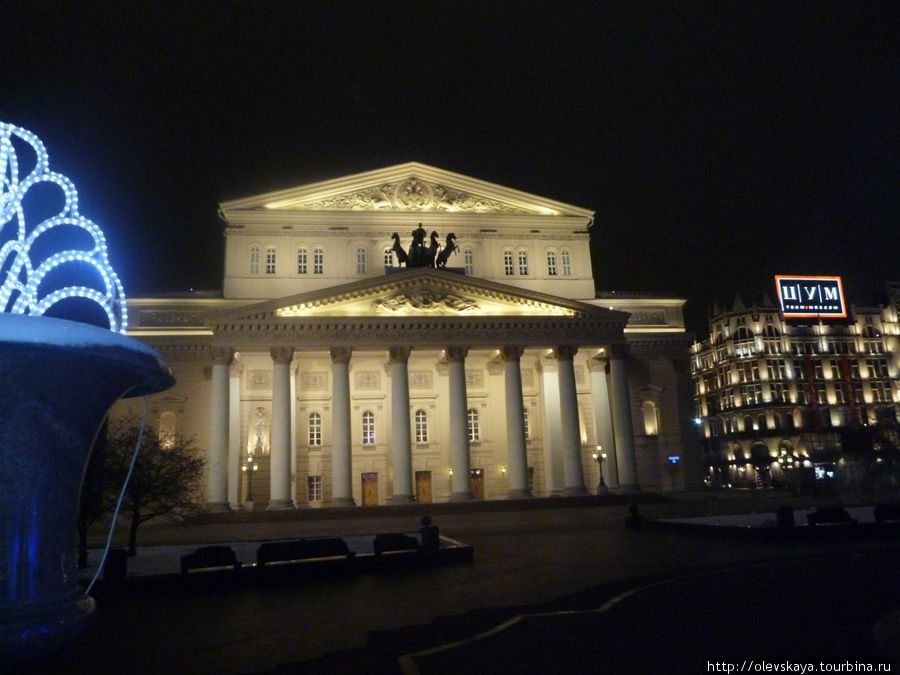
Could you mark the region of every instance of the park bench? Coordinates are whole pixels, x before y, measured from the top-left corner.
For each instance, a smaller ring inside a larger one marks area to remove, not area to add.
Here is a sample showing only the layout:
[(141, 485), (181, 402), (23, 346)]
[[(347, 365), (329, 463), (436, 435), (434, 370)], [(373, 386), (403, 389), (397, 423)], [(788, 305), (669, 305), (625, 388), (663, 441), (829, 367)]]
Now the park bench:
[(181, 556), (181, 574), (186, 575), (193, 571), (204, 570), (219, 570), (227, 568), (233, 569), (236, 575), (240, 571), (242, 563), (238, 561), (234, 552), (230, 546), (222, 545), (200, 547), (196, 551)]
[(856, 520), (851, 517), (844, 507), (836, 506), (834, 507), (819, 507), (811, 513), (807, 514), (807, 521), (809, 526), (826, 525), (855, 524)]
[(900, 521), (900, 504), (895, 503), (891, 504), (881, 503), (875, 506), (873, 510), (873, 515), (876, 523), (883, 523), (891, 521)]
[(319, 538), (302, 538), (297, 540), (270, 542), (264, 542), (257, 548), (257, 564), (260, 568), (270, 565), (341, 562), (349, 562), (354, 559), (355, 553), (349, 550), (344, 540), (339, 537), (323, 537)]

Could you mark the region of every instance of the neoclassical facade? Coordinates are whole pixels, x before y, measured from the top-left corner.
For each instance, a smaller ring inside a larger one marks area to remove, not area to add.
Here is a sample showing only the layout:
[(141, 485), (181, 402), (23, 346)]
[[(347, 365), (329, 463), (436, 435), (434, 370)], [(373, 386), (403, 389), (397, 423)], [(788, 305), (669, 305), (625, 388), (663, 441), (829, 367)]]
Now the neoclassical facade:
[[(701, 485), (701, 465), (688, 440), (691, 405), (689, 337), (684, 330), (681, 299), (595, 292), (588, 240), (594, 212), (417, 163), (406, 164), (220, 204), (226, 239), (223, 293), (132, 299), (129, 334), (158, 349), (172, 369), (178, 384), (149, 402), (151, 422), (161, 434), (190, 436), (207, 454), (206, 500), (210, 510), (344, 506), (582, 494), (603, 490), (678, 490)], [(437, 260), (437, 267), (411, 265), (419, 253)], [(414, 232), (424, 233), (421, 249), (410, 247)]]

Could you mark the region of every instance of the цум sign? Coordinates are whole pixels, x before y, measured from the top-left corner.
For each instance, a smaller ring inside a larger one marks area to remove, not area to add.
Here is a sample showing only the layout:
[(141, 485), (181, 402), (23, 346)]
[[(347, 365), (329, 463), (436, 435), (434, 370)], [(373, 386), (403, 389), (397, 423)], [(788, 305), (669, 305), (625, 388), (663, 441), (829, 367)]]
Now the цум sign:
[(776, 275), (775, 280), (781, 310), (784, 318), (806, 318), (810, 317), (833, 318), (844, 318), (846, 313), (840, 276), (800, 276)]

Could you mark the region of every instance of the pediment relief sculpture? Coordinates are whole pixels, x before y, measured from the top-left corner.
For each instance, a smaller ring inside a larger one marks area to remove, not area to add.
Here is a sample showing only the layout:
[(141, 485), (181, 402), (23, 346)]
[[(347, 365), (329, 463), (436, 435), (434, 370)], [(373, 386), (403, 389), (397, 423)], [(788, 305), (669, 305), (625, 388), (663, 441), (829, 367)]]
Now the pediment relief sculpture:
[(444, 314), (461, 313), (478, 309), (478, 303), (470, 299), (454, 294), (424, 288), (412, 290), (408, 293), (401, 292), (385, 298), (379, 298), (373, 302), (373, 309), (378, 312), (400, 313), (413, 311), (414, 312)]

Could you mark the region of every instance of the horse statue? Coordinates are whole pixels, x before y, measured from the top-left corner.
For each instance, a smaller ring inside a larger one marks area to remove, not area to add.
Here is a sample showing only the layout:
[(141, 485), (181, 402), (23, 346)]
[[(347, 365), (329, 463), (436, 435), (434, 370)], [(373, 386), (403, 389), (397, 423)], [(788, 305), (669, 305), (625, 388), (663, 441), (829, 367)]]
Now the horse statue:
[(408, 266), (409, 259), (407, 253), (400, 244), (400, 238), (398, 233), (394, 232), (391, 236), (393, 240), (393, 244), (391, 249), (396, 255), (399, 264)]
[(420, 222), (418, 228), (412, 232), (413, 239), (409, 249), (408, 256), (409, 260), (407, 264), (408, 267), (420, 267), (424, 266), (425, 251), (425, 247), (424, 243), (427, 233)]
[(423, 259), (423, 267), (435, 267), (435, 261), (439, 246), (438, 239), (438, 235), (436, 231), (432, 231), (430, 238), (430, 243), (428, 247), (423, 249), (424, 254)]
[(457, 252), (460, 248), (455, 244), (456, 236), (454, 233), (449, 233), (446, 238), (445, 245), (438, 254), (435, 261), (435, 267), (440, 268), (446, 267), (447, 262), (451, 254)]

